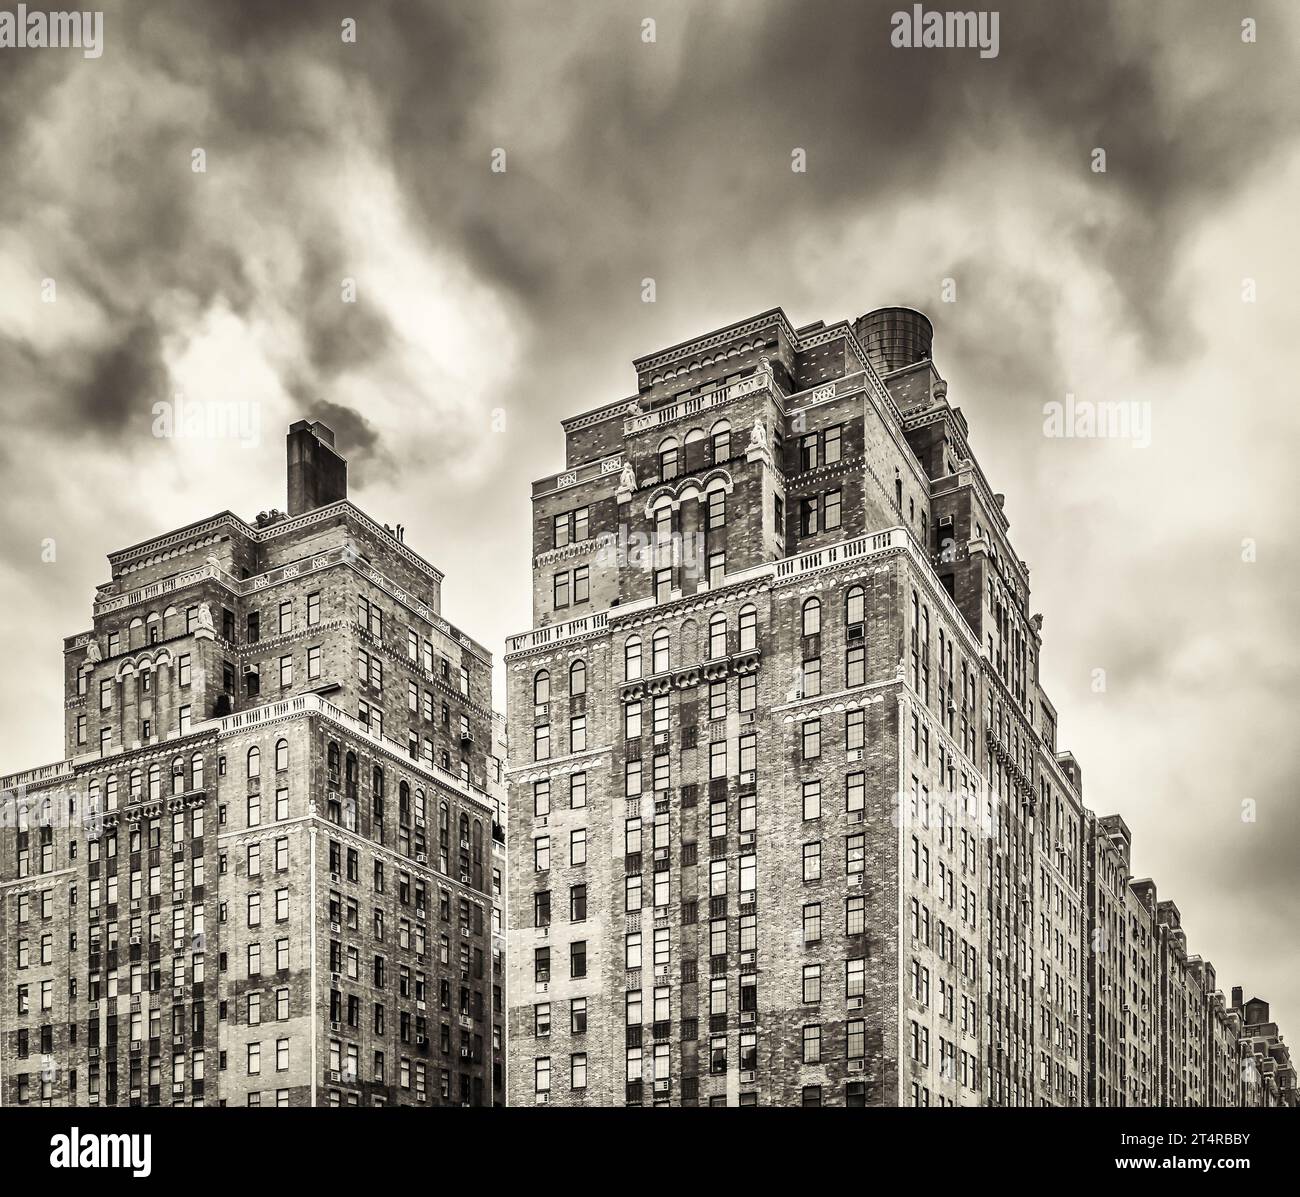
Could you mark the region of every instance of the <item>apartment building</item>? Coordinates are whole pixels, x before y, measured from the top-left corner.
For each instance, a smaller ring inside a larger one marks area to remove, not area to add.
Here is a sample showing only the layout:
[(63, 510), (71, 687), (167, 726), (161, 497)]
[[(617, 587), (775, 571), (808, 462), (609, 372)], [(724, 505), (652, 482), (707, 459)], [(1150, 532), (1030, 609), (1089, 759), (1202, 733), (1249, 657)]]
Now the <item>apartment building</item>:
[(347, 499), (347, 467), (324, 424), (301, 421), (287, 438), (288, 512), (263, 512), (252, 524), (228, 511), (109, 555), (111, 578), (96, 594), (90, 628), (65, 639), (65, 756), (60, 762), (1, 779), (6, 816), (0, 829), (0, 1101), (61, 1105), (276, 1105), (489, 1104), (501, 1032), (494, 1020), (493, 867), (503, 871), (494, 834), (491, 655), (440, 614), (441, 573), (404, 543), (404, 532), (375, 522)]

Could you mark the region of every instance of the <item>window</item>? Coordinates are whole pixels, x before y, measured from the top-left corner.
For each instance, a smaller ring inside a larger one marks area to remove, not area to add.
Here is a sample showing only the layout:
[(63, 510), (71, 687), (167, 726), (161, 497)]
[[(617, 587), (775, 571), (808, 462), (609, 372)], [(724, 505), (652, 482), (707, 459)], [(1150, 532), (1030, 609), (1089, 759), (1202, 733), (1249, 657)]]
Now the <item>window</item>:
[(677, 443), (674, 438), (668, 438), (660, 444), (658, 453), (660, 481), (666, 481), (676, 478), (678, 474), (679, 455)]
[(815, 657), (804, 661), (802, 667), (802, 697), (814, 697), (821, 694), (821, 658)]
[(820, 880), (822, 875), (821, 852), (821, 841), (813, 841), (803, 844), (803, 878), (804, 882)]
[(553, 578), (553, 604), (555, 608), (563, 608), (569, 606), (569, 592), (570, 576), (566, 570), (555, 574)]
[(576, 941), (570, 944), (570, 977), (575, 978), (581, 978), (586, 976), (586, 941)]
[(545, 871), (550, 869), (550, 841), (549, 836), (541, 836), (534, 840), (535, 871)]
[(820, 941), (822, 937), (822, 913), (821, 902), (807, 903), (803, 908), (803, 937), (805, 943), (815, 943)]
[(318, 591), (307, 596), (307, 626), (316, 626), (320, 621), (320, 602), (321, 596)]
[(820, 1003), (821, 999), (821, 964), (803, 964), (802, 973), (802, 1001), (806, 1004)]
[(823, 513), (823, 527), (827, 530), (838, 529), (841, 525), (841, 492), (838, 488), (829, 492), (824, 496)]
[(757, 612), (753, 606), (747, 606), (741, 610), (739, 617), (739, 648), (742, 652), (754, 650), (757, 645)]
[(731, 456), (730, 433), (729, 423), (723, 419), (713, 426), (710, 435), (711, 460), (713, 464), (719, 464), (728, 460)]
[(539, 706), (548, 703), (550, 698), (550, 676), (548, 670), (541, 670), (534, 676), (533, 693), (534, 704)]
[(803, 796), (803, 817), (804, 821), (819, 819), (821, 815), (821, 780), (811, 780), (803, 782), (802, 790)]
[(549, 724), (539, 724), (534, 729), (534, 760), (541, 761), (549, 759), (550, 755), (550, 729)]
[(805, 600), (802, 609), (802, 636), (811, 636), (819, 634), (821, 630), (821, 603), (816, 597)]
[(801, 498), (799, 504), (799, 536), (807, 536), (815, 534), (819, 531), (819, 510), (817, 497)]
[(801, 728), (801, 740), (802, 758), (806, 760), (819, 758), (821, 754), (821, 730), (819, 717), (802, 722)]
[(654, 634), (652, 640), (652, 674), (666, 672), (669, 668), (669, 632), (665, 629), (659, 629)]
[(727, 656), (727, 628), (726, 617), (721, 613), (716, 613), (710, 618), (708, 634), (708, 655), (711, 660)]
[(625, 680), (639, 680), (642, 675), (642, 660), (641, 641), (639, 637), (633, 636), (625, 643)]
[(587, 1053), (574, 1053), (571, 1057), (571, 1088), (575, 1090), (584, 1090), (587, 1086)]
[(584, 883), (570, 887), (570, 922), (576, 922), (586, 921), (587, 913), (587, 888)]
[(587, 676), (586, 665), (582, 659), (572, 662), (569, 673), (569, 689), (571, 697), (586, 694)]
[(570, 837), (570, 863), (575, 866), (586, 865), (586, 828), (572, 830)]
[(705, 516), (707, 530), (715, 530), (724, 527), (726, 520), (726, 493), (724, 488), (719, 485), (709, 491), (707, 497), (707, 506)]
[(821, 1045), (822, 1039), (821, 1026), (817, 1024), (808, 1024), (803, 1027), (802, 1046), (802, 1063), (807, 1064), (817, 1064), (821, 1062)]
[(537, 1057), (535, 1061), (535, 1092), (539, 1094), (550, 1092), (551, 1078), (550, 1057)]

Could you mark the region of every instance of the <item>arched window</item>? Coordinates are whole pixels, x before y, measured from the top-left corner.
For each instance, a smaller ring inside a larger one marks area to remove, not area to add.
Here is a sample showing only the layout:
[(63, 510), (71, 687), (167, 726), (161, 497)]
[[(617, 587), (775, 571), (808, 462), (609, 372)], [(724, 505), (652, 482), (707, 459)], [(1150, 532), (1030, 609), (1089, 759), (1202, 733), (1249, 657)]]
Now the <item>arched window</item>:
[(460, 839), (462, 847), (468, 847), (469, 843), (469, 820), (467, 815), (462, 813), (460, 817), (459, 824)]
[(183, 758), (177, 757), (172, 764), (172, 794), (179, 794), (185, 791), (186, 770)]
[(150, 800), (160, 799), (162, 795), (161, 770), (159, 765), (155, 764), (149, 766), (148, 773), (148, 796)]
[(802, 635), (806, 637), (819, 634), (821, 630), (821, 604), (819, 598), (811, 597), (804, 601), (802, 608)]
[(327, 758), (328, 771), (337, 779), (340, 768), (340, 752), (339, 745), (335, 742), (328, 743)]
[(730, 434), (729, 422), (725, 420), (719, 420), (713, 427), (710, 434), (711, 458), (713, 464), (719, 464), (726, 461), (731, 457)]
[(96, 813), (100, 810), (100, 784), (98, 780), (93, 780), (89, 783), (88, 792), (87, 812)]
[(569, 678), (569, 687), (571, 696), (586, 694), (587, 674), (585, 662), (580, 659), (573, 662), (570, 667)]
[(247, 775), (249, 779), (260, 777), (260, 750), (257, 745), (249, 748), (247, 755)]
[(138, 800), (142, 795), (142, 775), (140, 769), (133, 769), (129, 776), (129, 796), (131, 801)]
[(379, 766), (375, 766), (373, 770), (372, 779), (372, 792), (375, 797), (381, 800), (384, 796), (385, 790), (385, 777), (383, 769)]
[(444, 833), (449, 831), (449, 804), (445, 801), (441, 801), (439, 809), (439, 828)]
[(399, 822), (405, 825), (409, 823), (410, 817), (410, 784), (404, 780), (399, 783)]
[(665, 672), (669, 669), (669, 634), (667, 629), (658, 629), (652, 637), (652, 673), (657, 674)]
[(105, 788), (105, 811), (112, 811), (117, 809), (118, 799), (118, 783), (116, 775), (111, 775), (106, 779)]
[(533, 685), (535, 705), (541, 705), (549, 702), (550, 694), (550, 676), (548, 670), (542, 669), (535, 675)]
[(482, 840), (483, 830), (481, 821), (476, 819), (473, 826), (473, 857), (476, 862), (481, 860), (482, 852)]
[(415, 795), (414, 813), (418, 821), (418, 825), (423, 825), (426, 813), (426, 796), (423, 788), (417, 788)]
[(202, 790), (204, 783), (204, 762), (201, 754), (195, 753), (191, 759), (191, 788), (194, 790)]
[(676, 478), (679, 472), (679, 450), (676, 438), (668, 437), (660, 444), (658, 453), (660, 481), (666, 481)]
[(752, 606), (747, 606), (740, 611), (739, 618), (739, 651), (749, 651), (755, 649), (757, 645), (757, 615), (756, 608)]
[(289, 746), (287, 740), (281, 739), (275, 744), (275, 767), (277, 771), (284, 771), (288, 769), (289, 765)]
[(865, 592), (862, 586), (854, 586), (846, 594), (845, 622), (848, 628), (863, 623), (865, 619)]
[(631, 636), (625, 644), (625, 680), (636, 680), (642, 678), (642, 643), (639, 636)]
[(354, 790), (357, 785), (359, 776), (358, 771), (358, 759), (355, 753), (350, 751), (346, 756), (345, 763), (345, 782), (348, 787)]
[(721, 613), (716, 613), (709, 620), (709, 648), (708, 655), (710, 659), (727, 656), (727, 624), (725, 615)]

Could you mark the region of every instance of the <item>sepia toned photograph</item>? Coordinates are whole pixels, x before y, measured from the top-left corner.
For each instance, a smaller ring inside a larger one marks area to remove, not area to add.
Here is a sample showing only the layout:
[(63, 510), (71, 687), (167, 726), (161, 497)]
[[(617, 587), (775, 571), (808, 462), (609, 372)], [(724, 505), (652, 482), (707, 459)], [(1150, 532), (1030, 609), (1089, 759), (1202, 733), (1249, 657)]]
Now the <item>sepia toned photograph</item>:
[(1300, 9), (1285, 0), (1012, 0), (985, 11), (859, 0), (131, 0), (81, 12), (0, 1), (0, 658), (0, 1118), (33, 1178), (68, 1169), (172, 1180), (229, 1120), (271, 1118), (297, 1179), (347, 1177), (317, 1154), (320, 1107), (367, 1107), (371, 1128), (546, 1150), (631, 1108), (763, 1107), (799, 1136), (821, 1107), (859, 1108), (902, 1148), (986, 1151), (990, 1133), (1078, 1145), (1080, 1173), (1257, 1171), (1292, 1156), (1284, 1120), (1300, 1092), (1287, 1034), (1300, 1034), (1299, 553), (1281, 504), (1300, 437), (1296, 209), (1300, 188)]

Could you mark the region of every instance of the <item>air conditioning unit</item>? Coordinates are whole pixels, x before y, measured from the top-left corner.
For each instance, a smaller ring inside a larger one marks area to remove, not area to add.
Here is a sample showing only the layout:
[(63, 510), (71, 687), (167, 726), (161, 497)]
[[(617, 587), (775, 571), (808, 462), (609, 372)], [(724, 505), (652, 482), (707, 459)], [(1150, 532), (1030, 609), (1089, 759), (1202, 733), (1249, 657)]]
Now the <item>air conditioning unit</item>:
[(859, 811), (850, 812), (849, 822), (854, 823), (864, 823), (864, 811), (859, 810)]
[(952, 515), (941, 515), (938, 520), (938, 525), (940, 528), (953, 526), (954, 521)]
[(547, 1104), (549, 1100), (549, 1092), (542, 1092), (535, 1094), (535, 1104)]
[(334, 933), (339, 933), (341, 929), (338, 922), (331, 921), (329, 925), (330, 927), (330, 931)]
[(740, 772), (740, 784), (754, 784), (756, 780), (756, 771), (752, 770), (748, 770)]
[(743, 725), (751, 724), (755, 722), (755, 712), (751, 711), (742, 713), (740, 717), (740, 723)]
[(863, 623), (856, 623), (848, 626), (845, 638), (849, 641), (863, 640), (865, 633)]
[(741, 1083), (752, 1082), (756, 1081), (756, 1070), (741, 1070), (740, 1075)]
[(417, 863), (422, 864), (427, 864), (427, 854), (423, 853), (416, 853), (415, 858)]
[(99, 1048), (96, 1046), (91, 1046), (88, 1050), (88, 1055), (90, 1059), (97, 1059), (99, 1056)]
[(740, 953), (740, 962), (742, 965), (753, 964), (756, 958), (756, 950), (745, 950)]
[(134, 935), (129, 938), (129, 944), (132, 946), (139, 946), (141, 943), (141, 937), (138, 935)]
[(848, 750), (846, 754), (846, 759), (848, 763), (857, 763), (863, 761), (864, 750), (860, 748)]
[(342, 878), (341, 874), (335, 871), (331, 871), (330, 876), (331, 883), (342, 883)]
[(748, 846), (755, 844), (756, 833), (752, 831), (740, 833), (740, 842), (741, 846)]
[(184, 1035), (174, 1035), (172, 1040), (173, 1046), (182, 1046), (184, 1043)]
[(742, 1011), (740, 1015), (740, 1022), (743, 1024), (754, 1023), (756, 1020), (756, 1012), (752, 1011)]
[(655, 975), (656, 979), (668, 978), (670, 971), (670, 966), (666, 965), (655, 966)]
[(424, 828), (425, 824), (425, 821), (423, 817), (418, 815), (414, 817), (414, 825), (418, 828)]
[(339, 1083), (341, 1079), (341, 1073), (336, 1070), (330, 1070), (328, 1074), (330, 1082)]
[(667, 1078), (663, 1079), (659, 1079), (654, 1081), (654, 1091), (657, 1093), (666, 1093), (670, 1091), (671, 1085), (671, 1080)]
[(428, 1041), (427, 1036), (417, 1036), (417, 1045), (422, 1047), (427, 1045)]
[(847, 1070), (850, 1072), (861, 1072), (865, 1070), (865, 1059), (850, 1059), (847, 1064)]
[(863, 1008), (863, 997), (859, 996), (854, 996), (846, 999), (846, 1005), (848, 1010), (858, 1010)]
[(138, 1010), (141, 1006), (141, 997), (138, 995), (133, 995), (131, 999), (131, 1008), (134, 1010)]
[(536, 983), (536, 991), (542, 993), (548, 992), (549, 988), (549, 982), (544, 981)]
[(173, 987), (173, 1000), (183, 1000), (185, 991), (183, 987)]
[(668, 743), (668, 732), (659, 732), (654, 734), (653, 741), (656, 746), (665, 745)]

